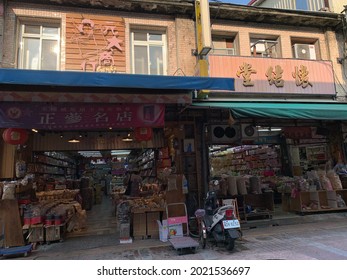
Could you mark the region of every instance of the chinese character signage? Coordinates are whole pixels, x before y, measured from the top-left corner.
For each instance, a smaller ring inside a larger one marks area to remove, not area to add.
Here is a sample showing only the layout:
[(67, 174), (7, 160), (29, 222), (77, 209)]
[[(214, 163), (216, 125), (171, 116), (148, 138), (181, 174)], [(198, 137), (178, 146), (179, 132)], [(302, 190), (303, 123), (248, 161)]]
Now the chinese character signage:
[(98, 16), (91, 14), (67, 14), (66, 19), (66, 69), (72, 70), (115, 73), (118, 72), (125, 72), (126, 68), (124, 47), (125, 35), (125, 24), (124, 19), (120, 17)]
[(291, 139), (297, 139), (295, 140), (302, 139), (311, 139), (312, 137), (312, 131), (311, 127), (285, 127), (283, 132), (286, 138)]
[(209, 55), (209, 72), (211, 77), (227, 77), (235, 79), (235, 90), (233, 93), (273, 94), (275, 95), (280, 94), (285, 95), (296, 94), (332, 95), (336, 94), (334, 79), (333, 67), (331, 61), (321, 61), (290, 59), (280, 59), (252, 57), (225, 56)]
[(112, 128), (149, 127), (164, 127), (165, 105), (159, 104), (143, 104), (145, 105), (129, 104), (118, 105), (114, 104), (103, 104), (99, 105), (93, 104), (56, 104), (52, 105), (44, 103), (33, 103), (29, 104), (13, 103), (0, 103), (0, 127), (4, 128), (9, 127), (32, 128), (50, 130), (94, 130)]

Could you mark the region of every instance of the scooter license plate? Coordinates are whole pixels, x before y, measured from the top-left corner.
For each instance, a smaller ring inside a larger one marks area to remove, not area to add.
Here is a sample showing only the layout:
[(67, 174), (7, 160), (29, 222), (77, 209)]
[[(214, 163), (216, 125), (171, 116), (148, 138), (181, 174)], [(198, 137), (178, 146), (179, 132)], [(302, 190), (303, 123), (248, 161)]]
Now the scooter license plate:
[(238, 220), (236, 219), (234, 220), (223, 220), (223, 225), (224, 229), (239, 228), (240, 226), (240, 224)]

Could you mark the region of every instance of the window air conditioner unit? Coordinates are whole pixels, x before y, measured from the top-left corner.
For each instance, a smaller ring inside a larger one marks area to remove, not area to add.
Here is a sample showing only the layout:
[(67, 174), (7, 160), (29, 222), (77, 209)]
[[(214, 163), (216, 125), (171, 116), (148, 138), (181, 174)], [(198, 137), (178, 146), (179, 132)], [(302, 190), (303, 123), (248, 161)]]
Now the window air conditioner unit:
[(315, 46), (311, 44), (295, 44), (293, 45), (295, 58), (316, 60), (316, 57)]
[(224, 49), (215, 48), (214, 50), (213, 48), (211, 54), (218, 55), (235, 55), (235, 49), (233, 48), (222, 48)]
[(235, 49), (233, 48), (227, 48), (226, 51), (228, 55), (235, 55)]
[(259, 42), (255, 44), (251, 44), (251, 52), (253, 53), (255, 47), (257, 53), (264, 53), (266, 51), (266, 47), (265, 42)]
[(233, 125), (231, 126), (227, 125), (211, 125), (210, 129), (211, 137), (211, 143), (214, 144), (231, 144), (240, 141), (241, 137), (240, 126), (238, 125)]

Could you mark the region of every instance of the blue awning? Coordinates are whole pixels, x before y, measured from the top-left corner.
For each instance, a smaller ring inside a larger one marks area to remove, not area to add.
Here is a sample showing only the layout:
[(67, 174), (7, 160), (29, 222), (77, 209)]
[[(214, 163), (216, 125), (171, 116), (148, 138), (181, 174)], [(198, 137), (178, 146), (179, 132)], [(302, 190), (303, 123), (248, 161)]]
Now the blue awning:
[(329, 102), (330, 101), (313, 103), (307, 102), (232, 102), (234, 101), (226, 102), (211, 102), (208, 101), (204, 102), (194, 102), (192, 106), (211, 108), (225, 108), (230, 109), (235, 119), (244, 118), (269, 118), (292, 119), (304, 119), (327, 120), (347, 120), (347, 103)]
[(82, 87), (103, 87), (137, 89), (149, 89), (184, 90), (188, 91), (195, 90), (234, 90), (234, 78), (229, 78), (194, 77), (192, 76), (169, 76), (147, 75), (131, 74), (111, 73), (89, 72), (65, 71), (52, 71), (32, 70), (10, 69), (0, 69), (0, 85), (19, 85), (42, 86)]

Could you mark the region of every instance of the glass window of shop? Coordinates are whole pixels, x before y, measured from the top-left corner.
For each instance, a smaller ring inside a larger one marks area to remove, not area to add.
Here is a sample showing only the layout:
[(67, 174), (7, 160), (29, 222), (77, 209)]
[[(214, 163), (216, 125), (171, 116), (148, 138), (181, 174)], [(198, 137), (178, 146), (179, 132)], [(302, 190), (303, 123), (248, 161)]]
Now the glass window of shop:
[(60, 48), (60, 28), (57, 26), (52, 26), (48, 24), (26, 23), (22, 23), (20, 26), (18, 64), (18, 69), (45, 70), (59, 70)]

